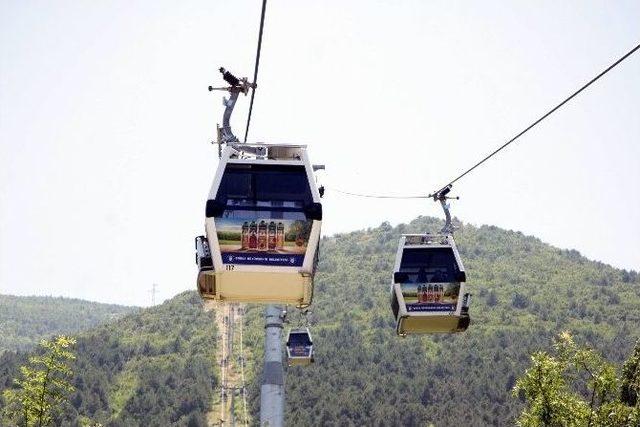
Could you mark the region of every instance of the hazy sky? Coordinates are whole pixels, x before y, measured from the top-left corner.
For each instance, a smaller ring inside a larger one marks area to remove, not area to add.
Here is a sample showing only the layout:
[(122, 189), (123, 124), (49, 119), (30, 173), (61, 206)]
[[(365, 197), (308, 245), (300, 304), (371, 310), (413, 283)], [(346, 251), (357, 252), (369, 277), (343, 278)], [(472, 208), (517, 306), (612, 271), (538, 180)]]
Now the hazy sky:
[[(149, 305), (151, 283), (159, 284), (159, 301), (186, 289), (195, 289), (194, 236), (204, 232), (204, 206), (217, 162), (216, 149), (210, 143), (222, 114), (221, 93), (208, 93), (207, 85), (221, 83), (217, 68), (223, 66), (240, 76), (252, 74), (261, 1), (0, 1), (0, 293), (59, 295), (126, 304)], [(432, 192), (523, 128), (548, 109), (640, 42), (640, 1), (522, 1), (518, 2), (388, 1), (271, 1), (268, 5), (261, 65), (249, 141), (307, 143), (313, 163), (327, 164), (321, 181), (328, 187), (358, 192), (408, 194)], [(558, 247), (577, 249), (588, 257), (629, 269), (640, 270), (640, 52), (545, 122), (454, 187), (461, 200), (454, 203), (453, 213), (467, 223), (495, 225), (532, 234)], [(398, 201), (357, 199), (326, 191), (324, 234), (408, 221), (421, 214), (442, 216), (438, 206), (431, 201)], [(241, 98), (233, 120), (236, 133), (242, 136), (249, 98)]]

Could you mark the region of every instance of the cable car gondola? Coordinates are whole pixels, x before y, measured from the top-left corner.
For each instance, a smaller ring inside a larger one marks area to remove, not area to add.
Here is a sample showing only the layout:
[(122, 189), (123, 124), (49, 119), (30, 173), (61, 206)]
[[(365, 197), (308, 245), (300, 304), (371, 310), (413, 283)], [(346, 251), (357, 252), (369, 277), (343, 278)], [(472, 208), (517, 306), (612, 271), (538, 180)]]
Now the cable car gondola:
[(468, 310), (470, 295), (465, 293), (465, 271), (452, 235), (446, 234), (417, 234), (402, 236), (398, 247), (391, 289), (391, 306), (396, 322), (396, 331), (398, 335), (429, 333), (446, 333), (461, 332), (467, 329), (470, 321)]
[(317, 262), (322, 214), (319, 192), (314, 180), (314, 168), (309, 161), (305, 146), (265, 144), (229, 144), (225, 147), (206, 205), (205, 235), (196, 238), (196, 261), (199, 267), (198, 288), (202, 298), (232, 302), (294, 304), (303, 308), (311, 303), (313, 292), (313, 280)]
[(313, 348), (313, 344), (310, 333), (308, 328), (290, 329), (287, 339), (286, 344), (288, 363), (289, 366), (307, 365), (314, 363)]

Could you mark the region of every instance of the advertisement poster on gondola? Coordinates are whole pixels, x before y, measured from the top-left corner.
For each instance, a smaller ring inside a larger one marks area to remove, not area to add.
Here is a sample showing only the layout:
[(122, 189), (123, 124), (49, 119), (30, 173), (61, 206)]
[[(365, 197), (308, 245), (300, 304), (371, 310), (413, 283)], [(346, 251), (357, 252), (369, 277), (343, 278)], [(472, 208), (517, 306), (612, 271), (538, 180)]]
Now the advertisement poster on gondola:
[(299, 344), (294, 344), (289, 347), (289, 352), (292, 357), (310, 357), (311, 355), (311, 346)]
[(302, 266), (312, 226), (313, 221), (301, 220), (267, 219), (219, 218), (215, 220), (223, 264), (263, 265), (268, 266)]
[(408, 312), (451, 312), (456, 310), (460, 288), (460, 283), (402, 283), (401, 287), (406, 306)]

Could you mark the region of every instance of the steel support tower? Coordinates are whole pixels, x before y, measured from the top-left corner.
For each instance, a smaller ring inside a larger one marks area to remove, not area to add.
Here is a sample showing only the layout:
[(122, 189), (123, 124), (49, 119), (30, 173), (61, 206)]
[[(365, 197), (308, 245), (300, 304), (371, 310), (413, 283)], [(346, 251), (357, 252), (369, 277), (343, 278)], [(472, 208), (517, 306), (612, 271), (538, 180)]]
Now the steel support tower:
[(284, 427), (284, 405), (285, 399), (284, 376), (284, 371), (282, 359), (282, 345), (283, 313), (281, 307), (270, 305), (265, 308), (265, 336), (263, 381), (261, 387), (260, 418), (260, 425), (263, 427)]

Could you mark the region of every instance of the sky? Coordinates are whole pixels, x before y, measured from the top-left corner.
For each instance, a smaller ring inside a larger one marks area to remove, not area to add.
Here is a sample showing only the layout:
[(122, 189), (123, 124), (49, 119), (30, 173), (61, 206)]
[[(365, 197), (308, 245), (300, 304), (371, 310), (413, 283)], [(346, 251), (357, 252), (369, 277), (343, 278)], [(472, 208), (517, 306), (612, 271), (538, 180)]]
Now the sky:
[[(239, 76), (252, 76), (261, 1), (34, 1), (0, 0), (0, 294), (63, 296), (130, 305), (150, 305), (152, 284), (158, 284), (157, 302), (195, 286), (193, 237), (204, 233), (204, 207), (216, 166), (215, 127), (222, 120), (221, 92), (207, 92), (207, 85), (222, 85), (217, 69), (222, 66)], [(318, 178), (325, 186), (323, 235), (409, 221), (420, 215), (443, 216), (439, 206), (431, 200), (388, 200), (353, 198), (334, 191), (388, 194), (425, 194), (437, 189), (522, 129), (640, 42), (640, 1), (335, 1), (309, 2), (273, 0), (268, 3), (258, 84), (248, 141), (307, 144), (312, 162), (327, 165)], [(622, 268), (640, 270), (640, 56), (638, 52), (547, 120), (455, 185), (452, 213), (466, 223), (495, 225), (533, 235), (557, 247), (577, 249), (587, 257)], [(249, 97), (241, 97), (231, 122), (237, 135), (243, 136)]]

